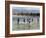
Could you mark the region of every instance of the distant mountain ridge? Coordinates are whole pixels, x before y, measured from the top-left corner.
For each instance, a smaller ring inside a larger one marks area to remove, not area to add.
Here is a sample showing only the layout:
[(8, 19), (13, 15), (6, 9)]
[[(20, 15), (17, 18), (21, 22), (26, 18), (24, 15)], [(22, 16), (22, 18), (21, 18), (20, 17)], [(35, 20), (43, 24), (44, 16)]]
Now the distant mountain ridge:
[(12, 9), (12, 11), (13, 15), (17, 15), (15, 14), (20, 15), (40, 15), (40, 10), (38, 9), (33, 9), (27, 8), (29, 9), (25, 8), (22, 9), (21, 7), (21, 9), (19, 8), (14, 9), (16, 8)]

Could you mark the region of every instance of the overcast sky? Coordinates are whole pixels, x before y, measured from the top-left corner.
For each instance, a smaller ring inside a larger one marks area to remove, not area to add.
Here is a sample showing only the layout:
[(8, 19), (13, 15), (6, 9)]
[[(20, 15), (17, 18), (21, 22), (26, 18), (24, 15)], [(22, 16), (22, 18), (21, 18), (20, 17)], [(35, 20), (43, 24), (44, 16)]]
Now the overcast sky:
[(40, 13), (40, 9), (39, 8), (35, 8), (27, 7), (13, 7), (12, 11), (13, 9), (13, 13), (23, 13), (21, 12), (26, 13), (28, 12), (29, 13), (33, 12), (31, 13)]

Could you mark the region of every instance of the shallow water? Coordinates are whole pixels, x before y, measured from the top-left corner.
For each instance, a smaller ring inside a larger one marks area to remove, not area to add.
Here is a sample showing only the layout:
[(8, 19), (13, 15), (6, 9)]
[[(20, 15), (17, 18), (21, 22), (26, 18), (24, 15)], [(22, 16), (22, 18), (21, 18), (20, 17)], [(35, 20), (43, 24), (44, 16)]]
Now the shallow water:
[[(16, 31), (19, 30), (33, 30), (40, 29), (40, 17), (38, 16), (14, 16), (13, 14), (12, 19), (12, 28), (13, 32), (15, 29)], [(19, 17), (19, 23), (17, 20)], [(25, 21), (22, 20), (26, 19), (25, 20)], [(28, 21), (26, 20), (29, 19)], [(33, 19), (33, 20), (32, 21), (32, 19)], [(30, 21), (30, 22), (29, 23), (29, 21)]]

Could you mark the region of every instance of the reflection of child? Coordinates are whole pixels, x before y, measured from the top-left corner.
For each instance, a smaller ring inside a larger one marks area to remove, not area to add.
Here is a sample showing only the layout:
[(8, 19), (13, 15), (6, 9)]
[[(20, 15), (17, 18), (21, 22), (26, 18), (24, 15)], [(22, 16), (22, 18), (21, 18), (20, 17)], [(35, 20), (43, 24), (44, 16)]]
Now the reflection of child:
[(18, 17), (17, 22), (19, 25), (19, 19)]
[[(27, 20), (24, 17), (23, 20), (21, 22), (23, 22), (26, 23), (26, 21), (27, 21), (27, 23), (31, 23), (34, 20), (29, 18)], [(18, 17), (17, 22), (19, 24), (20, 20)], [(26, 21), (25, 20), (26, 20)]]
[(39, 18), (37, 20), (39, 23)]
[(33, 22), (33, 17), (32, 20)]
[(28, 21), (27, 22), (31, 23), (30, 22), (30, 18), (26, 20)]
[(25, 23), (25, 18), (23, 20)]

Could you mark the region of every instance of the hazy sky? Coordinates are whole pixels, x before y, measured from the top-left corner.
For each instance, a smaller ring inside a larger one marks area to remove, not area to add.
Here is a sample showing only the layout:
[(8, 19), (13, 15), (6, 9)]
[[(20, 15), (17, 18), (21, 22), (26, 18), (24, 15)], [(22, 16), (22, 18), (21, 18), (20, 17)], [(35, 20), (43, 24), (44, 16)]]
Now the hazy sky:
[(12, 9), (15, 14), (15, 12), (18, 13), (23, 13), (21, 12), (26, 13), (28, 12), (29, 13), (33, 12), (31, 13), (40, 13), (40, 9), (39, 8), (35, 8), (27, 7), (13, 7), (13, 9)]

